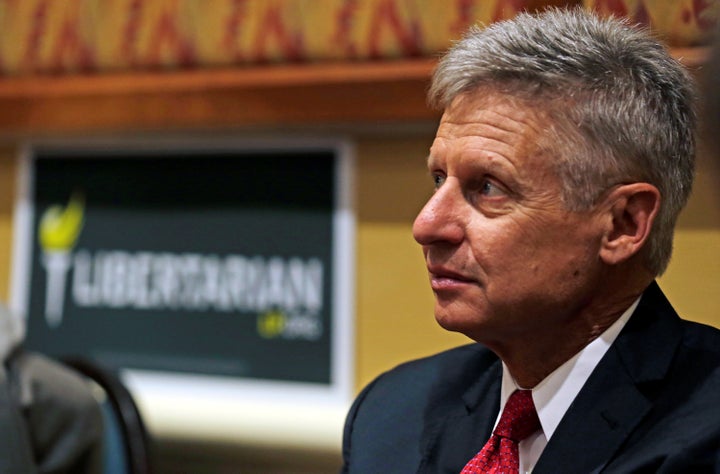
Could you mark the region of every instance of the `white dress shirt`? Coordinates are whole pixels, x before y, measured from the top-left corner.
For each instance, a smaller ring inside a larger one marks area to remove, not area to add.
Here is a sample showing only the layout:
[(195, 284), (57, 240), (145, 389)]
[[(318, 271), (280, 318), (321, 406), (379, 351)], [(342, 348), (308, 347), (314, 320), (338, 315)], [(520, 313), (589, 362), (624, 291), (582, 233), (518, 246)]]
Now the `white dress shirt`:
[[(574, 356), (556, 369), (532, 389), (532, 396), (542, 428), (535, 433), (519, 443), (520, 473), (530, 473), (567, 410), (591, 374), (629, 319), (640, 301), (639, 297), (609, 328)], [(517, 389), (522, 389), (516, 383), (503, 362), (503, 370), (500, 401), (500, 409), (496, 424), (510, 395)]]

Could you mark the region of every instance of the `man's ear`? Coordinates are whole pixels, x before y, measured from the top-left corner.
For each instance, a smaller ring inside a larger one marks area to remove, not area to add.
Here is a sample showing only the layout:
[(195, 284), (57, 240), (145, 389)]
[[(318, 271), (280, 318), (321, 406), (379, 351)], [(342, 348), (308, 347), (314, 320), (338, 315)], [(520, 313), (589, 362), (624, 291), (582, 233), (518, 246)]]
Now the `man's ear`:
[(614, 265), (624, 262), (639, 252), (649, 237), (654, 220), (659, 210), (661, 197), (658, 188), (648, 183), (634, 183), (618, 186), (607, 196), (606, 203), (610, 219), (603, 238), (599, 257), (607, 264)]

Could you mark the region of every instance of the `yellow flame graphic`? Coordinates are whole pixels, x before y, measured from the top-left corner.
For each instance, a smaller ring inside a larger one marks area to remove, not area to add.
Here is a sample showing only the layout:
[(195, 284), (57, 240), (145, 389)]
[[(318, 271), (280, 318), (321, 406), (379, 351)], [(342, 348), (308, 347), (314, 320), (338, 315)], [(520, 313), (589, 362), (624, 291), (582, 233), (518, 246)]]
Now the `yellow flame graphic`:
[(71, 197), (66, 209), (59, 205), (52, 206), (45, 211), (40, 220), (39, 229), (39, 238), (40, 244), (45, 251), (56, 251), (69, 250), (74, 244), (82, 228), (84, 215), (84, 197), (80, 194), (74, 193)]
[(273, 338), (279, 336), (286, 324), (286, 317), (281, 311), (271, 311), (266, 313), (259, 315), (257, 321), (257, 329), (259, 334), (264, 338)]

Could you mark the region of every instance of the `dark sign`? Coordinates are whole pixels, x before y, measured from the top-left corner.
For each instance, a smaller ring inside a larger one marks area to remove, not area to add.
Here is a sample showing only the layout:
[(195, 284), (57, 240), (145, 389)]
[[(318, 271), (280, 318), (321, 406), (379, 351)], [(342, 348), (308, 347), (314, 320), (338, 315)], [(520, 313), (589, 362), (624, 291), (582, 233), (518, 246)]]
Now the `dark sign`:
[(332, 147), (290, 149), (239, 149), (189, 150), (35, 149), (30, 160), (30, 184), (32, 257), (27, 275), (27, 346), (52, 355), (83, 354), (111, 367), (205, 374), (256, 379), (331, 384), (332, 372), (335, 283), (334, 249), (334, 214), (337, 208), (339, 153)]

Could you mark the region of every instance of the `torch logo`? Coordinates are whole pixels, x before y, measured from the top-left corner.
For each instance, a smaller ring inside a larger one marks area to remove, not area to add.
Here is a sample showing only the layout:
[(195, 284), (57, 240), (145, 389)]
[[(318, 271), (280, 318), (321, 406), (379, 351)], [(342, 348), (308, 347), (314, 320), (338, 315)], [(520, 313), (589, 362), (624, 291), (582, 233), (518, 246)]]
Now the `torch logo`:
[(43, 252), (42, 263), (46, 271), (46, 277), (45, 319), (50, 327), (57, 327), (62, 321), (66, 277), (71, 265), (71, 251), (83, 226), (84, 202), (84, 197), (78, 193), (72, 195), (69, 202), (65, 208), (59, 205), (50, 206), (42, 215), (39, 225), (39, 242)]

